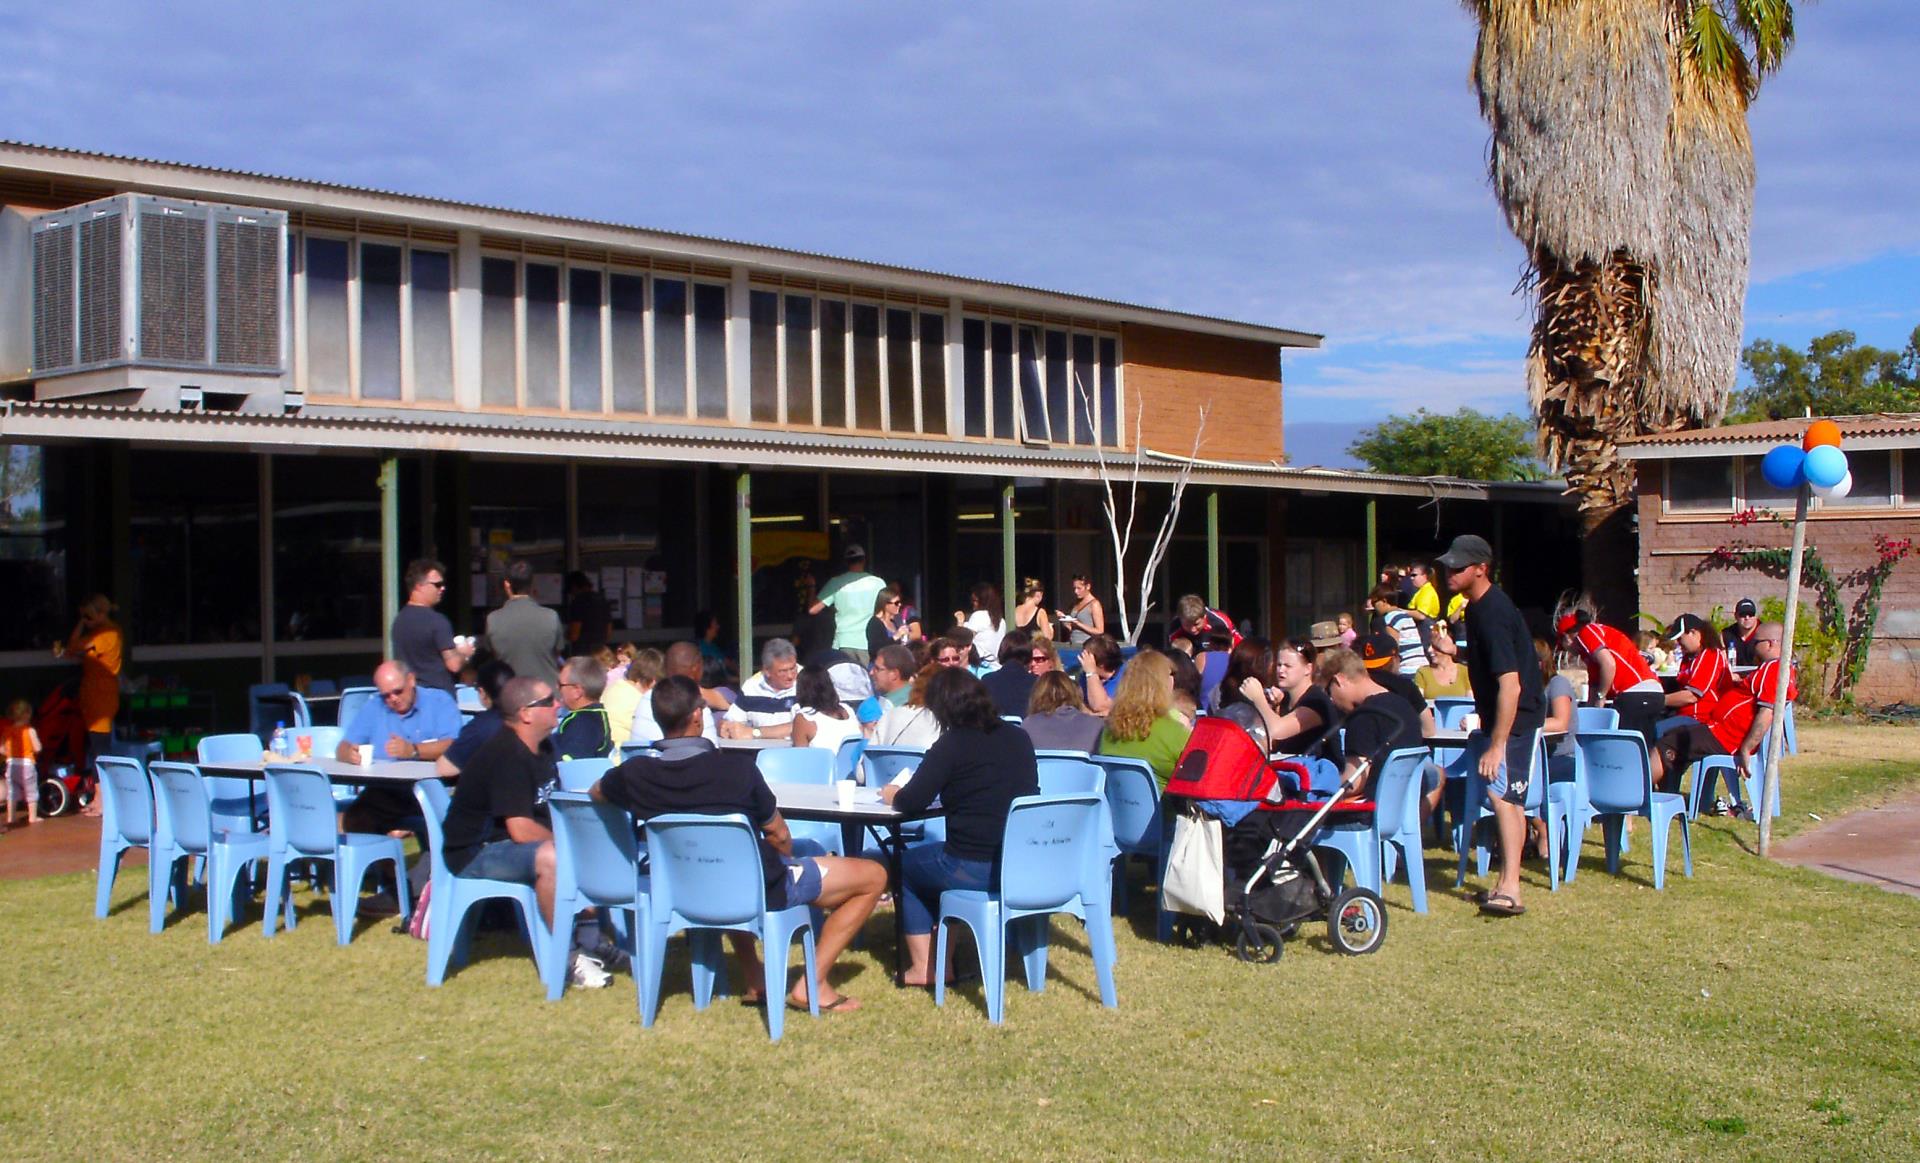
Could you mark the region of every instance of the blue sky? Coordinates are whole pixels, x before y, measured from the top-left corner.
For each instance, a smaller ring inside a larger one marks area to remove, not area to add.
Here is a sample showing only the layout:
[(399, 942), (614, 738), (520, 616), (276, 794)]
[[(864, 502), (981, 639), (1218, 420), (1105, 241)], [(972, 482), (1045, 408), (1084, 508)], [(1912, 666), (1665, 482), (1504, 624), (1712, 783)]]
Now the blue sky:
[[(977, 4), (947, 8), (857, 3), (416, 3), (30, 5), (0, 2), (0, 132), (14, 139), (344, 182), (787, 246), (1061, 289), (1326, 333), (1323, 350), (1287, 356), (1288, 452), (1295, 463), (1341, 463), (1355, 427), (1413, 407), (1522, 409), (1527, 303), (1512, 293), (1522, 259), (1484, 180), (1486, 133), (1468, 83), (1473, 24), (1460, 5), (1429, 0), (1381, 0), (1363, 5)], [(1798, 47), (1751, 112), (1759, 174), (1747, 335), (1796, 342), (1844, 326), (1874, 344), (1899, 346), (1920, 319), (1920, 69), (1920, 27), (1911, 0), (1800, 5)]]

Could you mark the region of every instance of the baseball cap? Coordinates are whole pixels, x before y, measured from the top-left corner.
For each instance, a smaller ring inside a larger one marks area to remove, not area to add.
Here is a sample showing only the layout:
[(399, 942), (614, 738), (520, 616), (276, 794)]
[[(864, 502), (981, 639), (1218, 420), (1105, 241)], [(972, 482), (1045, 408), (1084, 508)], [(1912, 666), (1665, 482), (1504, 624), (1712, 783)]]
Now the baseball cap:
[(1743, 597), (1734, 605), (1734, 617), (1757, 616), (1757, 604), (1750, 598)]
[(844, 547), (842, 556), (844, 561), (864, 560), (867, 555), (863, 546), (857, 543), (849, 543)]
[(1690, 613), (1685, 613), (1676, 617), (1666, 630), (1665, 637), (1671, 640), (1676, 639), (1684, 632), (1690, 630), (1701, 631), (1708, 628), (1708, 623), (1698, 616)]
[(1309, 639), (1316, 648), (1321, 648), (1341, 645), (1342, 634), (1336, 621), (1320, 621), (1312, 624), (1309, 631)]
[(1454, 538), (1448, 550), (1436, 559), (1437, 563), (1449, 570), (1456, 570), (1472, 564), (1490, 564), (1493, 559), (1492, 549), (1484, 538), (1473, 534), (1464, 534)]
[(1358, 652), (1366, 667), (1370, 670), (1382, 668), (1394, 664), (1398, 659), (1398, 644), (1393, 635), (1385, 632), (1374, 632), (1361, 637), (1355, 644)]

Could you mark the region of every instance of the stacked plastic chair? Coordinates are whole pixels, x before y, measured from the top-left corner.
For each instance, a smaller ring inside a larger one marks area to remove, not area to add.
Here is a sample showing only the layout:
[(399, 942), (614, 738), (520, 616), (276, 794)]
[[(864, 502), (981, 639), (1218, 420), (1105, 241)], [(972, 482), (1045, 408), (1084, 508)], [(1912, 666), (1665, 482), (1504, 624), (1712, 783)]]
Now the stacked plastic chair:
[(156, 814), (149, 860), (150, 931), (158, 933), (164, 929), (166, 902), (170, 894), (177, 901), (183, 896), (188, 877), (180, 862), (195, 857), (206, 860), (206, 905), (209, 943), (219, 943), (227, 926), (251, 894), (251, 883), (240, 876), (253, 864), (268, 857), (268, 837), (247, 829), (227, 829), (216, 823), (201, 772), (192, 764), (160, 762), (151, 765)]
[(107, 917), (114, 882), (124, 852), (134, 848), (150, 848), (154, 830), (155, 806), (152, 787), (139, 760), (102, 755), (96, 760), (103, 810), (96, 890), (95, 913), (97, 918)]

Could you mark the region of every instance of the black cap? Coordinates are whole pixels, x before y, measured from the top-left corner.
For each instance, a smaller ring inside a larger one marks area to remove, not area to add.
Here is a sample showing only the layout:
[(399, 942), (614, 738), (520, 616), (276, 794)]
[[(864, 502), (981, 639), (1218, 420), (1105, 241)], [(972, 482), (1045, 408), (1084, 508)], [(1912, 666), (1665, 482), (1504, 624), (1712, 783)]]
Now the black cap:
[(843, 550), (843, 560), (849, 562), (857, 560), (865, 560), (867, 555), (864, 547), (857, 543), (848, 543)]
[(1362, 636), (1355, 644), (1362, 661), (1369, 670), (1382, 668), (1398, 661), (1398, 641), (1392, 634), (1381, 631)]
[(1464, 534), (1454, 538), (1448, 550), (1436, 559), (1437, 563), (1449, 570), (1456, 570), (1472, 564), (1491, 564), (1493, 557), (1492, 549), (1486, 540), (1478, 535)]
[(1736, 604), (1734, 608), (1734, 617), (1757, 616), (1757, 607), (1753, 599), (1743, 597)]
[(1701, 631), (1708, 628), (1708, 622), (1696, 615), (1688, 613), (1680, 615), (1670, 624), (1665, 633), (1665, 637), (1670, 640), (1677, 640), (1680, 635), (1689, 630)]

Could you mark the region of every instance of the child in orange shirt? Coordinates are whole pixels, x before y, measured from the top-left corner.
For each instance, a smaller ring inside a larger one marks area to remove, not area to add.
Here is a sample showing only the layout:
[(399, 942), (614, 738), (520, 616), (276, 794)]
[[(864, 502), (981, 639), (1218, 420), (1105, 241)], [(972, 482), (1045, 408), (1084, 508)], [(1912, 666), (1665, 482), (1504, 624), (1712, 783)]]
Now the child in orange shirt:
[(16, 700), (9, 706), (9, 720), (4, 737), (6, 762), (7, 808), (5, 823), (9, 825), (14, 821), (15, 799), (24, 801), (28, 824), (38, 824), (38, 791), (37, 757), (41, 750), (41, 741), (31, 724), (32, 708), (26, 700)]

